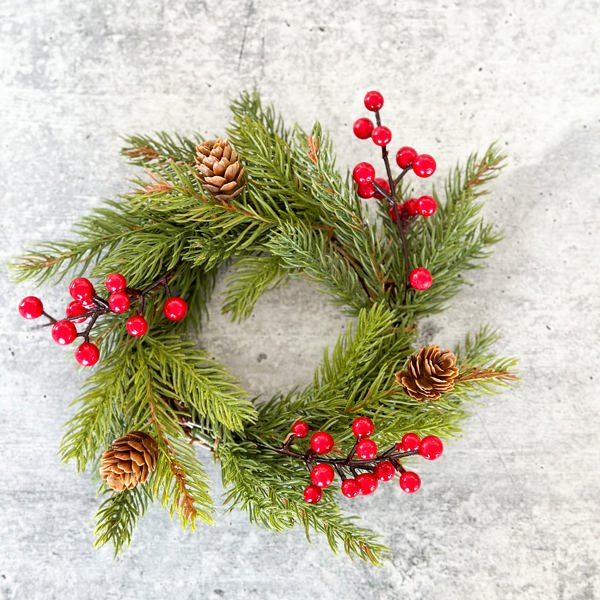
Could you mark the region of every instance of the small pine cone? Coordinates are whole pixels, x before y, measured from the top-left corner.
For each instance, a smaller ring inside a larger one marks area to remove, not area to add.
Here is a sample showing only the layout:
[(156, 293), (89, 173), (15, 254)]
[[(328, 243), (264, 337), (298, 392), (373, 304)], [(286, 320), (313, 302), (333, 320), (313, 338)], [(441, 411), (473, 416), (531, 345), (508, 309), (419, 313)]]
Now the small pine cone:
[(238, 154), (227, 140), (220, 138), (213, 140), (204, 141), (196, 147), (196, 167), (199, 173), (199, 177), (205, 189), (218, 199), (223, 200), (230, 200), (242, 192), (245, 183), (244, 170), (240, 162)]
[(119, 492), (127, 489), (131, 489), (139, 483), (144, 483), (147, 479), (149, 474), (156, 466), (158, 447), (156, 441), (146, 433), (137, 431), (129, 433), (113, 442), (110, 448), (104, 452), (101, 458), (100, 474), (102, 478), (111, 489)]
[(459, 374), (459, 370), (456, 366), (456, 357), (450, 350), (441, 350), (436, 344), (422, 348), (408, 359), (408, 363), (404, 371), (397, 372), (395, 376), (396, 382), (402, 386), (407, 394), (415, 399), (426, 401), (438, 399), (444, 393), (452, 390), (456, 379)]

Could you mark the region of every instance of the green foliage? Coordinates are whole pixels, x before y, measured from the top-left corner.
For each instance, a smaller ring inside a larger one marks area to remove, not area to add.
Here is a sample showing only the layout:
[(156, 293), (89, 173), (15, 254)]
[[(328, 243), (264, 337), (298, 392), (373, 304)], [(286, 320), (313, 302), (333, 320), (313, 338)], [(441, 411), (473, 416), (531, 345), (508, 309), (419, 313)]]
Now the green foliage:
[(250, 316), (258, 299), (268, 290), (283, 284), (287, 274), (283, 269), (280, 258), (274, 255), (252, 255), (239, 258), (234, 264), (234, 273), (227, 278), (228, 285), (226, 291), (222, 309), (223, 313), (230, 313), (233, 319), (239, 321)]
[[(96, 468), (101, 455), (114, 439), (132, 430), (145, 430), (156, 439), (159, 449), (157, 466), (146, 484), (105, 498), (97, 514), (96, 545), (112, 542), (117, 553), (130, 542), (133, 529), (151, 501), (158, 501), (186, 527), (194, 528), (196, 519), (211, 524), (214, 510), (207, 476), (191, 441), (201, 441), (221, 461), (227, 506), (245, 509), (252, 521), (280, 532), (299, 525), (309, 534), (324, 534), (331, 548), (379, 564), (386, 551), (374, 534), (343, 514), (334, 489), (327, 489), (319, 505), (306, 505), (301, 494), (308, 477), (303, 464), (268, 450), (280, 445), (294, 419), (302, 417), (331, 432), (341, 446), (352, 445), (350, 425), (357, 413), (367, 415), (376, 421), (375, 439), (380, 445), (393, 444), (408, 430), (447, 437), (457, 435), (471, 403), (483, 394), (496, 393), (514, 380), (514, 359), (498, 357), (492, 349), (497, 337), (486, 327), (456, 348), (461, 374), (453, 390), (434, 402), (419, 402), (406, 395), (394, 376), (413, 352), (419, 318), (443, 309), (461, 288), (465, 271), (481, 266), (500, 236), (481, 216), (482, 196), (505, 160), (495, 145), (452, 171), (439, 202), (434, 217), (414, 220), (408, 232), (408, 265), (429, 267), (435, 283), (426, 293), (404, 289), (407, 276), (400, 235), (382, 202), (379, 222), (369, 218), (348, 177), (337, 170), (331, 140), (317, 122), (310, 130), (286, 126), (278, 112), (255, 93), (244, 93), (231, 104), (233, 118), (227, 133), (243, 161), (247, 177), (244, 193), (229, 201), (218, 200), (203, 189), (194, 165), (195, 149), (201, 138), (162, 134), (129, 136), (123, 154), (146, 173), (133, 181), (132, 192), (106, 204), (79, 221), (73, 239), (43, 244), (14, 263), (17, 280), (59, 281), (69, 272), (93, 277), (100, 287), (107, 272), (124, 272), (130, 286), (142, 289), (168, 270), (176, 271), (169, 288), (189, 301), (189, 316), (183, 324), (167, 323), (160, 311), (166, 292), (158, 289), (143, 310), (151, 328), (144, 338), (134, 339), (125, 334), (121, 315), (108, 315), (94, 330), (103, 355), (77, 402), (61, 445), (61, 457), (81, 469)], [(189, 331), (202, 325), (219, 270), (232, 259), (222, 310), (238, 321), (250, 316), (260, 296), (297, 275), (312, 280), (344, 311), (355, 317), (323, 360), (310, 385), (254, 404), (228, 371), (189, 338)], [(402, 199), (410, 192), (404, 182), (397, 187)]]
[(325, 535), (330, 548), (337, 553), (341, 548), (348, 554), (380, 565), (388, 550), (377, 541), (377, 536), (368, 530), (357, 525), (353, 519), (344, 517), (331, 490), (325, 490), (323, 501), (317, 505), (309, 506), (303, 501), (302, 494), (307, 474), (303, 466), (296, 461), (288, 461), (248, 443), (224, 446), (220, 451), (222, 464), (223, 482), (228, 487), (224, 502), (232, 508), (236, 506), (248, 512), (250, 521), (280, 532), (300, 524), (310, 542), (310, 531)]
[[(146, 486), (137, 486), (136, 488), (118, 493), (112, 493), (101, 504), (96, 514), (95, 540), (94, 547), (100, 547), (109, 542), (113, 544), (115, 556), (121, 553), (124, 547), (130, 544), (133, 533), (138, 521), (144, 514), (152, 498)], [(104, 488), (103, 493), (108, 493)]]

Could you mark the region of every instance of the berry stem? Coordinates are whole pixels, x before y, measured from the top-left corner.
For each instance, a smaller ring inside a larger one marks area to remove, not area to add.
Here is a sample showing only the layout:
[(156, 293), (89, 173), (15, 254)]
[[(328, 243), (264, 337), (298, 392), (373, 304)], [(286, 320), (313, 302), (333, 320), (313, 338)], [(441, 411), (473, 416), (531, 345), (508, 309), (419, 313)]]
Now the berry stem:
[[(403, 253), (405, 269), (405, 277), (402, 304), (406, 304), (407, 297), (410, 284), (409, 275), (410, 271), (408, 242), (406, 234), (406, 224), (401, 220), (396, 199), (396, 187), (411, 167), (405, 168), (395, 180), (393, 177), (389, 160), (389, 154), (386, 144), (382, 148), (382, 158), (384, 163), (388, 181), (390, 188), (390, 195), (384, 192), (380, 186), (374, 183), (375, 189), (389, 201), (394, 212), (395, 219), (400, 235)], [(380, 111), (376, 109), (375, 115), (377, 126), (381, 125)]]
[(417, 450), (407, 451), (397, 451), (394, 445), (388, 450), (371, 459), (353, 459), (356, 443), (346, 458), (329, 458), (321, 456), (316, 456), (310, 449), (304, 454), (295, 451), (290, 448), (290, 446), (296, 438), (292, 437), (283, 443), (281, 447), (275, 448), (256, 442), (259, 447), (269, 450), (288, 457), (303, 461), (309, 469), (312, 463), (332, 465), (339, 473), (344, 469), (348, 469), (354, 476), (358, 469), (365, 471), (372, 472), (377, 464), (382, 462), (389, 461), (396, 466), (401, 459), (419, 454)]

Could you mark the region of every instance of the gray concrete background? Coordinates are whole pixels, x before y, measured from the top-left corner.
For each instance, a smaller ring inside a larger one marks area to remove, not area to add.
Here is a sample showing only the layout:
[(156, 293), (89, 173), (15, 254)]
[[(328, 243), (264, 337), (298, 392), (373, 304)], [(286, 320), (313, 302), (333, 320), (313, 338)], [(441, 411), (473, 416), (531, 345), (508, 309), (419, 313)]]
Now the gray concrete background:
[[(477, 408), (461, 439), (451, 443), (443, 460), (421, 468), (425, 487), (413, 498), (390, 488), (353, 504), (367, 524), (382, 532), (394, 551), (394, 560), (379, 570), (330, 554), (322, 541), (307, 546), (300, 531), (280, 536), (248, 525), (245, 514), (222, 515), (217, 526), (186, 535), (157, 508), (143, 520), (130, 551), (114, 563), (109, 549), (92, 550), (92, 519), (97, 502), (94, 486), (56, 458), (62, 427), (81, 382), (70, 358), (16, 317), (16, 303), (31, 287), (11, 284), (3, 270), (0, 291), (6, 305), (0, 316), (0, 598), (69, 598), (340, 598), (538, 598), (591, 599), (600, 596), (599, 554), (598, 461), (600, 457), (598, 379), (600, 174), (597, 1), (349, 2), (244, 2), (0, 0), (2, 262), (38, 241), (66, 234), (79, 215), (125, 189), (130, 171), (118, 155), (121, 133), (156, 130), (222, 132), (227, 120), (226, 99), (254, 84), (290, 118), (308, 126), (317, 117), (332, 131), (342, 167), (375, 153), (351, 137), (351, 122), (360, 115), (363, 91), (379, 87), (386, 96), (385, 119), (393, 126), (396, 143), (413, 143), (438, 158), (438, 182), (456, 160), (498, 138), (510, 155), (510, 168), (494, 185), (487, 212), (507, 233), (487, 269), (471, 275), (469, 285), (448, 311), (423, 323), (425, 336), (447, 345), (485, 321), (497, 325), (505, 336), (503, 351), (521, 356), (523, 381), (519, 388)], [(346, 321), (308, 286), (298, 283), (264, 297), (246, 325), (231, 325), (217, 310), (202, 339), (257, 394), (308, 382), (325, 346), (333, 341)], [(46, 288), (42, 293), (49, 306), (61, 306), (66, 290)]]

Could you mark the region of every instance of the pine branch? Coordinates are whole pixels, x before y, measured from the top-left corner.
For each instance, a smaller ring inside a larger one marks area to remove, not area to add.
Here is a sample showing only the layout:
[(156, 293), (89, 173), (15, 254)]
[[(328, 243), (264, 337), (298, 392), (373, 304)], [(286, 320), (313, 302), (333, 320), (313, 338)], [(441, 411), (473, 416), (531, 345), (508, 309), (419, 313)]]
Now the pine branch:
[(218, 429), (222, 426), (231, 431), (241, 431), (245, 425), (256, 421), (256, 411), (235, 379), (216, 361), (208, 356), (206, 352), (177, 336), (165, 334), (160, 336), (148, 337), (143, 346), (145, 364), (150, 366), (155, 383), (162, 397), (186, 407), (194, 417), (198, 415), (209, 422), (212, 429)]
[(369, 305), (369, 297), (373, 293), (359, 277), (351, 262), (339, 252), (333, 252), (324, 232), (316, 230), (302, 224), (282, 226), (278, 231), (270, 236), (267, 248), (292, 273), (299, 272), (317, 282), (328, 291), (333, 302), (345, 307), (354, 313)]
[(115, 556), (121, 553), (124, 547), (130, 544), (135, 527), (140, 518), (144, 515), (151, 497), (147, 486), (141, 485), (131, 490), (127, 490), (119, 493), (112, 493), (100, 506), (96, 514), (95, 540), (94, 547), (100, 547), (109, 542), (113, 544)]
[(347, 554), (379, 565), (387, 553), (387, 549), (376, 541), (377, 537), (370, 531), (356, 525), (352, 519), (343, 516), (330, 490), (325, 490), (323, 501), (314, 506), (308, 505), (302, 500), (302, 491), (306, 483), (307, 473), (298, 462), (279, 460), (276, 455), (268, 456), (250, 443), (239, 445), (223, 445), (220, 450), (224, 483), (227, 488), (225, 502), (231, 509), (236, 506), (248, 512), (250, 521), (281, 532), (297, 525), (302, 526), (309, 541), (311, 531), (325, 535), (332, 550), (336, 553), (342, 548)]
[(194, 159), (196, 146), (202, 141), (202, 137), (196, 133), (190, 138), (178, 134), (174, 136), (164, 132), (156, 132), (153, 136), (145, 135), (131, 135), (124, 138), (126, 145), (122, 150), (122, 154), (128, 158), (131, 164), (143, 167), (152, 167), (167, 162), (172, 161), (192, 163)]
[(240, 321), (250, 316), (259, 298), (268, 290), (285, 284), (287, 274), (283, 269), (279, 257), (264, 255), (243, 256), (234, 263), (234, 273), (227, 278), (228, 283), (222, 308), (222, 313), (230, 313), (234, 321)]

